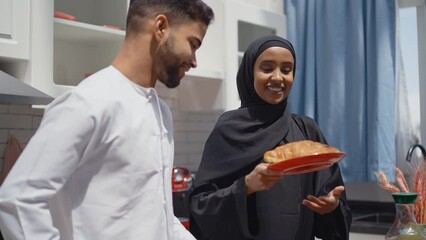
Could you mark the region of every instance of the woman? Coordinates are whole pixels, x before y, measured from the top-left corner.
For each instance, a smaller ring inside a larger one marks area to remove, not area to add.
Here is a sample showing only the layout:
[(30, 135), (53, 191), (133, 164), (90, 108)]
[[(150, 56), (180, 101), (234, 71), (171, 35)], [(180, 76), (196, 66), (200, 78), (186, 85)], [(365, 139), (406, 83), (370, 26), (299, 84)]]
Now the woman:
[(197, 239), (224, 240), (254, 239), (265, 240), (282, 240), (286, 239), (297, 240), (312, 240), (314, 236), (324, 239), (348, 239), (351, 220), (351, 215), (346, 200), (342, 178), (337, 164), (323, 170), (302, 174), (284, 176), (281, 172), (268, 170), (267, 163), (262, 162), (264, 152), (286, 143), (307, 139), (319, 142), (326, 143), (321, 131), (312, 118), (290, 114), (287, 105), (287, 99), (295, 76), (296, 59), (293, 47), (287, 40), (274, 35), (260, 38), (251, 43), (244, 55), (237, 76), (237, 83), (241, 104), (241, 108), (227, 112), (221, 116), (206, 143), (201, 163), (196, 176), (194, 189), (190, 198), (190, 230)]

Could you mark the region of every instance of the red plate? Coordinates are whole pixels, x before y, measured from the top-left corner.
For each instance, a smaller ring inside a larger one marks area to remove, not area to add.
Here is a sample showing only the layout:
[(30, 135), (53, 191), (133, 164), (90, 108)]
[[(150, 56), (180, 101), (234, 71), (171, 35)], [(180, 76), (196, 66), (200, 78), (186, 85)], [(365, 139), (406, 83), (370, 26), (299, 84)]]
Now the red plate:
[(309, 172), (316, 171), (327, 168), (331, 166), (336, 162), (342, 159), (346, 154), (342, 152), (335, 153), (329, 153), (312, 155), (296, 158), (290, 159), (267, 166), (271, 170), (282, 171), (286, 174), (290, 175), (291, 174), (300, 174)]

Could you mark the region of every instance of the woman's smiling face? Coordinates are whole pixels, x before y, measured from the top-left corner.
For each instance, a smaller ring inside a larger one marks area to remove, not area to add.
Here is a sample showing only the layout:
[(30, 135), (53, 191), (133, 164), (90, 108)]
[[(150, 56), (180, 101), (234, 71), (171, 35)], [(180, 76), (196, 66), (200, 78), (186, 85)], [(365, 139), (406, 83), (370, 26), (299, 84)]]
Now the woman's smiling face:
[(270, 47), (260, 54), (256, 60), (254, 67), (254, 87), (256, 92), (261, 99), (266, 102), (274, 105), (279, 103), (288, 97), (292, 86), (294, 77), (293, 74), (294, 59), (291, 53), (288, 49), (280, 47)]

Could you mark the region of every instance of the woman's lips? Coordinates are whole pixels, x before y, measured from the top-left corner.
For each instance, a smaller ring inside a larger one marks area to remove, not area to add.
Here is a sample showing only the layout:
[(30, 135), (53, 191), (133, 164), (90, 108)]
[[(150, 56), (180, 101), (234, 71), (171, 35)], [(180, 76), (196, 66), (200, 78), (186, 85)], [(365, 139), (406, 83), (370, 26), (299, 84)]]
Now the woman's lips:
[(284, 87), (280, 86), (270, 86), (266, 87), (267, 90), (275, 93), (280, 93), (284, 91)]

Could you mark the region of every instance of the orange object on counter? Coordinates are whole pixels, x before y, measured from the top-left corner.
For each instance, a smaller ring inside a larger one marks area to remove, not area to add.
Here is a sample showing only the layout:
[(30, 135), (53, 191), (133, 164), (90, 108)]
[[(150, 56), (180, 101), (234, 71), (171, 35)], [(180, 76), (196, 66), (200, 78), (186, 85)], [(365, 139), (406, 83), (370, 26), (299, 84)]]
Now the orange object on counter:
[(54, 13), (54, 17), (57, 18), (65, 19), (66, 20), (76, 21), (76, 17), (73, 16), (64, 12), (59, 11), (55, 11)]
[(4, 152), (4, 159), (2, 168), (0, 174), (0, 185), (2, 184), (11, 169), (19, 157), (23, 149), (22, 148), (20, 144), (16, 138), (10, 135)]
[(103, 25), (103, 27), (114, 29), (119, 30), (123, 30), (123, 29), (117, 26), (111, 25)]

